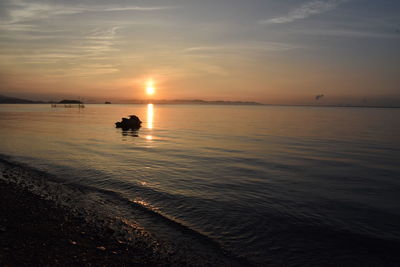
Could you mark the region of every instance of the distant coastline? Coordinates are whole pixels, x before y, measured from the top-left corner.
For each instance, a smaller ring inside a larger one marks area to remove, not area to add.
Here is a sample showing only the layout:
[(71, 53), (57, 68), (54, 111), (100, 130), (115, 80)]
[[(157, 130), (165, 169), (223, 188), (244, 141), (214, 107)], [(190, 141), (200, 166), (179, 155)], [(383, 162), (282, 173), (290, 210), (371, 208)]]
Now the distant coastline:
[[(120, 101), (116, 101), (115, 104), (150, 104), (148, 103), (157, 104), (205, 104), (228, 105), (265, 105), (257, 102), (245, 101), (209, 101), (197, 99), (189, 100), (180, 99), (170, 100), (144, 100), (132, 99), (134, 100)], [(5, 96), (0, 95), (0, 104), (59, 104), (76, 104), (83, 103), (83, 101), (77, 100), (72, 100), (50, 101), (37, 101)], [(107, 101), (106, 102), (98, 101), (96, 102), (90, 102), (90, 104), (111, 104), (111, 102)]]
[(249, 101), (228, 101), (222, 100), (210, 101), (198, 99), (185, 99), (163, 100), (159, 100), (155, 99), (153, 100), (134, 100), (124, 101), (120, 104), (150, 104), (148, 103), (155, 104), (187, 104), (208, 105), (266, 105), (261, 103)]
[(52, 101), (38, 101), (26, 99), (18, 98), (14, 97), (10, 97), (2, 95), (0, 95), (0, 104), (83, 104), (83, 102), (79, 100), (70, 100)]
[(36, 101), (24, 99), (12, 97), (8, 97), (6, 96), (0, 95), (0, 104), (44, 104), (49, 103), (51, 102), (37, 101)]
[[(111, 102), (114, 104), (150, 104), (173, 105), (189, 104), (198, 105), (242, 105), (265, 106), (272, 106), (305, 107), (335, 107), (358, 108), (400, 108), (400, 106), (370, 105), (362, 105), (340, 104), (274, 104), (262, 103), (250, 101), (236, 101), (214, 100), (188, 99), (179, 99), (167, 100), (163, 99), (161, 100), (155, 99), (147, 100), (133, 99), (131, 100), (117, 101)], [(0, 104), (37, 104), (80, 103), (84, 103), (83, 101), (77, 100), (46, 101), (38, 101), (5, 96), (0, 94)], [(90, 101), (86, 104), (112, 104), (108, 101)]]

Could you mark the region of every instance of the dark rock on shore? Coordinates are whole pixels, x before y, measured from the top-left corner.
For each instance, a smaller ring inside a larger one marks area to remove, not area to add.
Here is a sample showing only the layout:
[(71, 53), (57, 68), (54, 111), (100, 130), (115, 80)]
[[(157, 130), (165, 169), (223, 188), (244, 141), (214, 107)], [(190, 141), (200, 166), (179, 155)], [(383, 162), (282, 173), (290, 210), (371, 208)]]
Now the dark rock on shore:
[(116, 128), (122, 128), (122, 130), (136, 130), (140, 128), (141, 126), (142, 121), (135, 115), (130, 115), (129, 118), (130, 119), (124, 118), (123, 117), (121, 122), (115, 122)]

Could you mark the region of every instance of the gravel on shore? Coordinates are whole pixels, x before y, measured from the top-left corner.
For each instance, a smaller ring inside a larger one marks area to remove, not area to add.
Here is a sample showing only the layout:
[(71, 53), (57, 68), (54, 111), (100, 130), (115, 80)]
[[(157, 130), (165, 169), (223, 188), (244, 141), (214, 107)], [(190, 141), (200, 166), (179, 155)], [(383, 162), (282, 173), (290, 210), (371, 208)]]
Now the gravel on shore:
[(28, 191), (17, 187), (13, 184), (0, 181), (0, 266), (152, 266), (169, 265), (169, 262), (158, 262), (150, 250), (141, 244), (134, 246), (118, 240), (113, 236), (113, 230), (94, 226), (87, 223), (81, 218), (77, 217), (64, 208), (56, 206), (51, 201), (42, 199)]
[(230, 266), (253, 266), (245, 259), (234, 256), (222, 249), (215, 243), (202, 236), (198, 237), (188, 230), (168, 221), (168, 225), (162, 220), (151, 221), (157, 226), (162, 225), (165, 232), (179, 238), (179, 241), (166, 239), (155, 235), (135, 221), (127, 220), (103, 205), (103, 201), (93, 201), (87, 194), (93, 193), (90, 189), (64, 184), (48, 174), (24, 165), (12, 163), (7, 160), (0, 158), (0, 266)]

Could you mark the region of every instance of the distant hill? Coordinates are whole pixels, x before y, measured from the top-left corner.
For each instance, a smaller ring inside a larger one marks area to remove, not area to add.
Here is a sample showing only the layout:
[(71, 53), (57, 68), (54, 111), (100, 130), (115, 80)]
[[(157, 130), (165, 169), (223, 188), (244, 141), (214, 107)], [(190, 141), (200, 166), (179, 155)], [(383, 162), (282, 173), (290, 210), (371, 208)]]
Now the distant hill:
[(212, 101), (200, 100), (196, 99), (194, 100), (156, 100), (155, 103), (160, 104), (206, 104), (226, 105), (262, 105), (261, 103), (245, 101)]
[(82, 102), (78, 100), (63, 100), (58, 103), (60, 104), (82, 104)]
[(23, 99), (11, 97), (7, 97), (7, 96), (0, 95), (0, 104), (28, 104), (41, 103), (45, 103), (40, 101), (35, 101)]
[[(132, 99), (134, 100), (121, 101), (122, 103), (133, 104), (145, 104), (149, 103), (158, 104), (187, 104), (210, 105), (262, 105), (261, 103), (245, 101), (211, 101), (196, 99), (192, 99), (184, 100), (186, 99), (164, 100), (144, 100)], [(62, 100), (58, 102), (52, 102), (36, 101), (30, 100), (11, 97), (0, 95), (0, 104), (27, 104), (46, 103), (69, 104), (83, 104), (83, 102), (79, 100), (68, 99)], [(112, 102), (110, 102), (104, 102), (108, 104)], [(92, 102), (95, 103), (97, 102)]]
[(177, 99), (173, 100), (135, 100), (123, 101), (124, 103), (135, 104), (144, 104), (148, 103), (159, 104), (189, 104), (208, 105), (264, 105), (262, 104), (257, 102), (241, 101), (211, 101), (195, 99), (184, 100), (180, 99)]

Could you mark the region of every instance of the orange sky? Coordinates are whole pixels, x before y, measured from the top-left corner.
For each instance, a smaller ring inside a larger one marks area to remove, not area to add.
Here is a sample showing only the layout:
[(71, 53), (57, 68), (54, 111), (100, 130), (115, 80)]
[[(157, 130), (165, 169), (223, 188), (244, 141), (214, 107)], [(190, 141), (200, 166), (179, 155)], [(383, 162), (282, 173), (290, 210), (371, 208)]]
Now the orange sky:
[(400, 22), (395, 10), (399, 10), (399, 4), (394, 2), (385, 7), (371, 0), (369, 5), (360, 6), (352, 1), (272, 1), (233, 2), (225, 1), (151, 1), (146, 5), (138, 1), (117, 1), (112, 3), (60, 1), (55, 4), (48, 1), (6, 1), (0, 5), (3, 14), (0, 24), (0, 94), (44, 100), (81, 97), (95, 101), (114, 101), (146, 98), (146, 84), (149, 79), (153, 80), (156, 91), (154, 99), (190, 99), (254, 101), (276, 104), (314, 103), (316, 94), (325, 94), (318, 102), (329, 104), (338, 103), (393, 103), (400, 99), (399, 85), (400, 77), (398, 71), (400, 36), (392, 26)]

